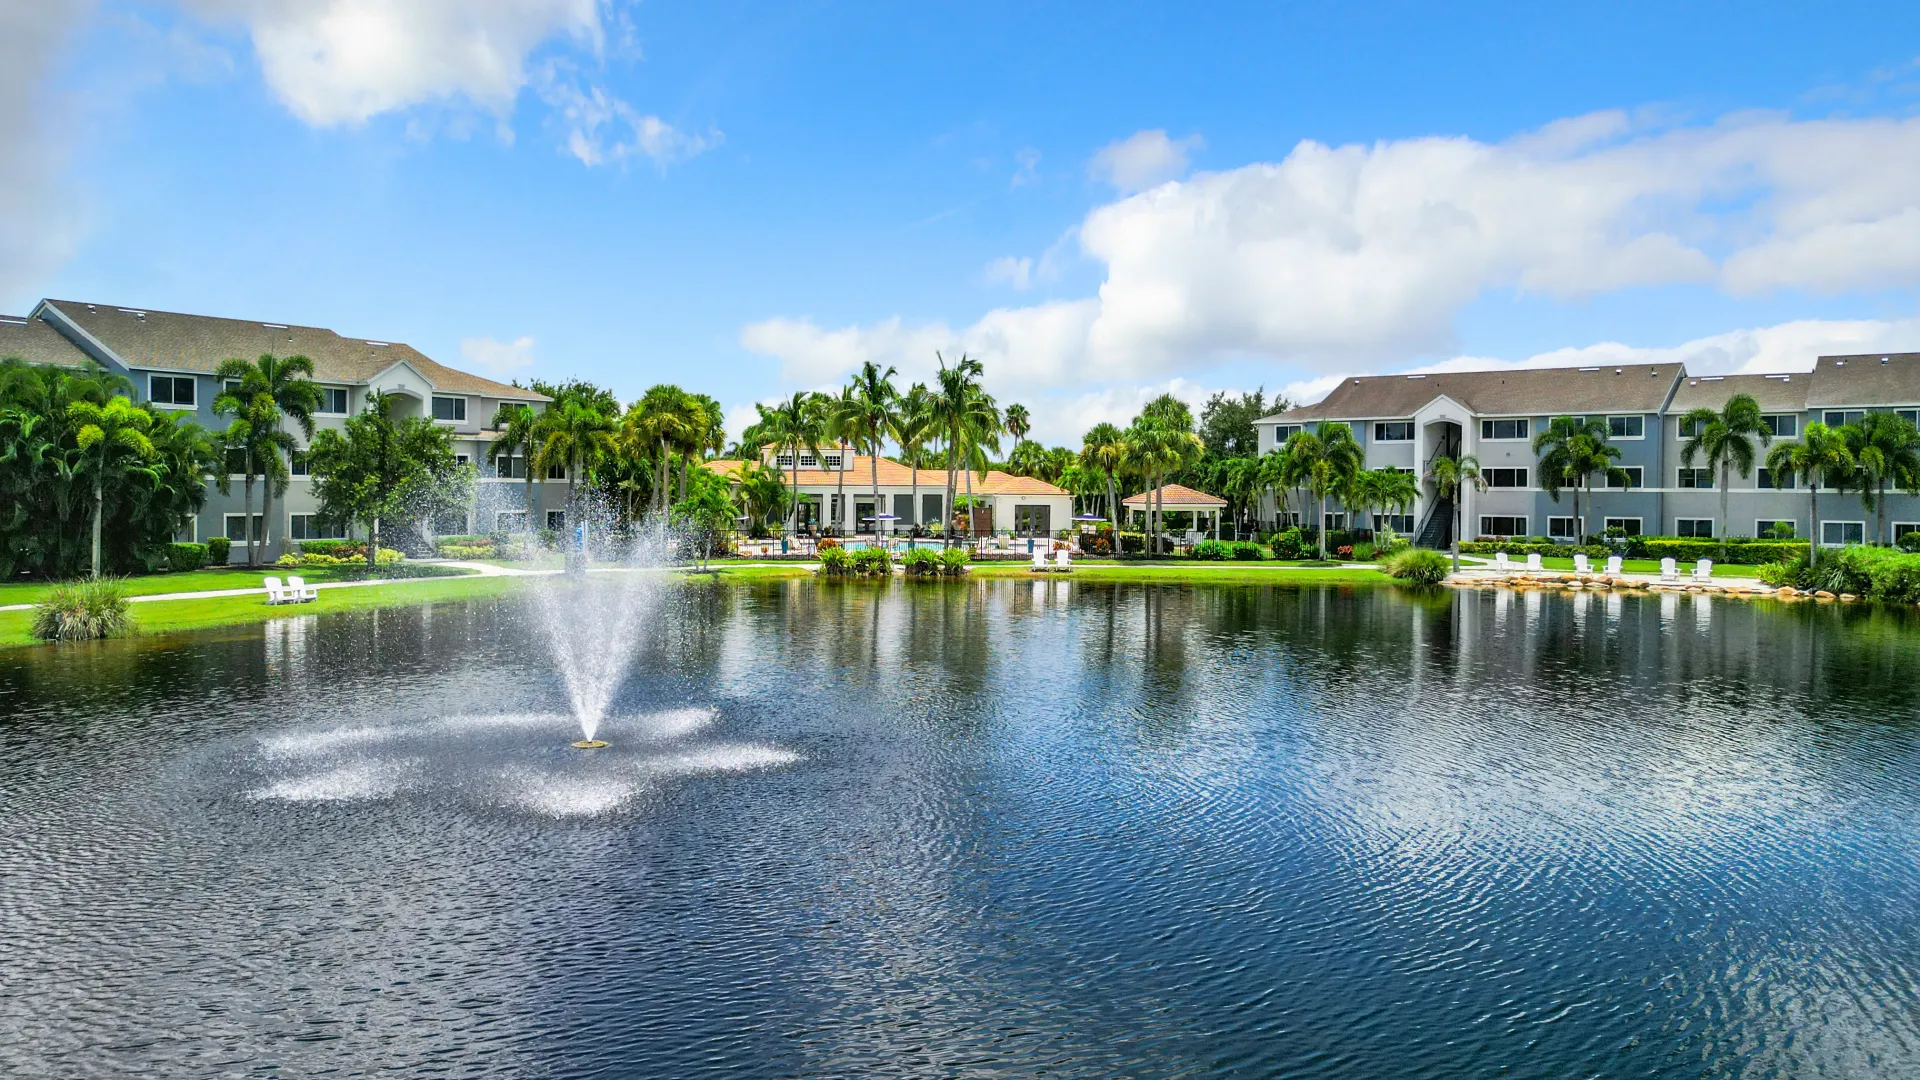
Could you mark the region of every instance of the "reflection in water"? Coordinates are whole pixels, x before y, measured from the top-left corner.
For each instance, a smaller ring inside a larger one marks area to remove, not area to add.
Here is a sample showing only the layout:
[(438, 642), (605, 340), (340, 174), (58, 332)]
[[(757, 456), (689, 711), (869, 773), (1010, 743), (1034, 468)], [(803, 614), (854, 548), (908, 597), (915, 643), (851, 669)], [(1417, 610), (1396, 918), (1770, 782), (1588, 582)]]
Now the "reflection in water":
[(0, 1032), (0, 1074), (105, 1076), (444, 1070), (469, 1075), (805, 1075), (1894, 1076), (1920, 1072), (1920, 1022), (1912, 1008), (1920, 948), (1915, 625), (1901, 610), (1710, 602), (1699, 597), (1102, 586), (1055, 578), (1010, 583), (695, 587), (677, 600), (609, 714), (611, 750), (567, 751), (565, 692), (523, 610), (511, 600), (275, 622), (261, 628), (0, 655)]

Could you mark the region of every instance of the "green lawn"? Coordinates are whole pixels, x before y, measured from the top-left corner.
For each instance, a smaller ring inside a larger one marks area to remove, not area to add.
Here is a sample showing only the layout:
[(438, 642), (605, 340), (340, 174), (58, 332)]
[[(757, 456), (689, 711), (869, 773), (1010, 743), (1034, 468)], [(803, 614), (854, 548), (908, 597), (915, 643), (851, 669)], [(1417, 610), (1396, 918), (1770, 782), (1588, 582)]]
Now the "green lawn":
[[(291, 575), (301, 576), (309, 584), (350, 579), (364, 573), (364, 569), (343, 567), (267, 568), (250, 571), (242, 567), (132, 576), (123, 580), (130, 596), (251, 588), (262, 589), (264, 577), (271, 575), (284, 579)], [(0, 585), (0, 606), (41, 602), (54, 585), (45, 581), (23, 582)], [(473, 573), (469, 570), (460, 570), (461, 575)]]
[[(1716, 561), (1713, 566), (1713, 577), (1752, 578), (1757, 577), (1758, 567), (1754, 565), (1725, 564)], [(1660, 571), (1660, 560), (1628, 559), (1623, 561), (1622, 568), (1624, 573), (1657, 575)], [(1542, 557), (1543, 569), (1571, 572), (1574, 567), (1572, 558)], [(1592, 559), (1591, 563), (1596, 573), (1604, 571), (1605, 559)], [(1683, 576), (1689, 576), (1693, 568), (1693, 562), (1680, 563), (1680, 570)], [(1522, 569), (1525, 565), (1525, 556), (1514, 559), (1511, 555), (1509, 560), (1518, 563)], [(1492, 566), (1490, 558), (1486, 568)]]

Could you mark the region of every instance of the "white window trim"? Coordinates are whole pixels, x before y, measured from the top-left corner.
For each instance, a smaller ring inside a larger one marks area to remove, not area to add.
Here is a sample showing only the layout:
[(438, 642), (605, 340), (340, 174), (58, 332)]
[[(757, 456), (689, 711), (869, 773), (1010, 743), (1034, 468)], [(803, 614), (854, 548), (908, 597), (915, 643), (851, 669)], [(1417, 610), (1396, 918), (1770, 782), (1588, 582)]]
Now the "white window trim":
[[(1486, 480), (1486, 492), (1496, 491), (1534, 491), (1539, 489), (1532, 486), (1533, 472), (1531, 466), (1489, 466), (1482, 469), (1482, 475)], [(1496, 471), (1516, 471), (1525, 474), (1525, 482), (1517, 485), (1497, 485), (1486, 475)]]
[(511, 532), (516, 530), (502, 527), (501, 518), (519, 518), (520, 529), (524, 529), (530, 512), (524, 508), (517, 510), (494, 510), (493, 531), (502, 532)]
[[(321, 385), (323, 406), (315, 411), (315, 415), (324, 416), (345, 416), (350, 414), (351, 406), (351, 393), (350, 388), (337, 386)], [(346, 407), (339, 411), (334, 411), (323, 408), (326, 397), (325, 391), (342, 390), (346, 397)]]
[[(1486, 535), (1503, 536), (1508, 538), (1525, 537), (1532, 536), (1530, 515), (1498, 514), (1481, 514), (1479, 523), (1483, 528), (1475, 535)], [(1485, 527), (1490, 519), (1495, 517), (1508, 518), (1519, 521), (1522, 527), (1518, 532), (1502, 534), (1493, 532)]]
[(1756, 539), (1766, 538), (1761, 525), (1771, 522), (1784, 521), (1794, 525), (1795, 539), (1799, 539), (1798, 534), (1798, 519), (1786, 519), (1774, 518), (1772, 519), (1755, 519), (1752, 536)]
[(1704, 537), (1695, 536), (1685, 537), (1680, 537), (1679, 523), (1683, 521), (1694, 522), (1707, 522), (1710, 530), (1716, 529), (1718, 523), (1711, 517), (1675, 517), (1674, 522), (1674, 536), (1684, 539), (1721, 539), (1711, 531)]
[(1763, 413), (1763, 419), (1774, 417), (1789, 417), (1795, 420), (1794, 433), (1790, 435), (1780, 434), (1771, 436), (1776, 439), (1797, 439), (1804, 424), (1804, 419), (1800, 413), (1773, 413), (1769, 414)]
[[(271, 544), (271, 536), (270, 523), (266, 522), (260, 512), (254, 512), (251, 517), (260, 521), (262, 534), (259, 543), (264, 546)], [(233, 518), (246, 518), (250, 515), (244, 513), (223, 513), (222, 518), (222, 526), (220, 536), (227, 537), (230, 531), (226, 526), (228, 521)], [(243, 545), (247, 543), (246, 539), (234, 540), (228, 537), (231, 543), (238, 545)]]
[(1897, 539), (1900, 534), (1899, 531), (1900, 527), (1905, 526), (1910, 527), (1910, 531), (1920, 531), (1920, 522), (1914, 521), (1893, 521), (1889, 523), (1890, 531), (1890, 538)]
[(1863, 544), (1867, 537), (1865, 520), (1833, 519), (1822, 518), (1821, 523), (1821, 536), (1819, 540), (1819, 546), (1826, 548), (1839, 548), (1847, 546), (1844, 540), (1839, 543), (1828, 543), (1823, 537), (1829, 525), (1860, 525), (1862, 540)]
[[(172, 411), (198, 411), (198, 380), (189, 375), (177, 375), (161, 372), (148, 372), (147, 403), (155, 408)], [(195, 402), (191, 404), (163, 403), (153, 400), (153, 382), (154, 378), (167, 378), (171, 380), (185, 379), (194, 387)]]
[[(1633, 531), (1628, 535), (1644, 535), (1644, 518), (1636, 516), (1625, 516), (1607, 517), (1603, 516), (1602, 533), (1607, 529), (1615, 526), (1611, 523), (1618, 522), (1622, 523), (1633, 522)], [(1620, 527), (1625, 528), (1623, 523)]]
[[(1605, 421), (1608, 425), (1610, 442), (1641, 441), (1645, 440), (1646, 421), (1645, 414), (1612, 414), (1605, 417)], [(1638, 417), (1641, 421), (1641, 435), (1622, 435), (1616, 436), (1611, 434), (1611, 421), (1616, 418), (1629, 419)]]
[[(1676, 468), (1674, 490), (1683, 492), (1700, 491), (1711, 491), (1718, 490), (1717, 483), (1718, 477), (1714, 475), (1714, 470), (1708, 467), (1697, 467), (1681, 466)], [(1680, 483), (1680, 472), (1688, 470), (1699, 472), (1704, 472), (1708, 474), (1709, 483), (1708, 487), (1690, 486), (1685, 486)]]
[[(1373, 441), (1377, 443), (1409, 443), (1414, 441), (1417, 433), (1417, 425), (1415, 421), (1407, 420), (1374, 420), (1375, 430)], [(1378, 436), (1377, 428), (1388, 424), (1406, 424), (1409, 430), (1409, 434), (1403, 438), (1391, 438)]]
[(1625, 492), (1625, 491), (1642, 492), (1648, 490), (1644, 485), (1645, 467), (1640, 465), (1623, 466), (1616, 466), (1623, 471), (1637, 473), (1639, 479), (1628, 486), (1617, 486), (1611, 483), (1611, 478), (1603, 474), (1601, 478), (1601, 484), (1593, 490)]
[[(1552, 538), (1559, 537), (1578, 538), (1581, 534), (1579, 524), (1572, 515), (1552, 515), (1548, 518), (1546, 535)], [(1567, 522), (1571, 531), (1564, 533), (1555, 533), (1554, 528), (1556, 522)]]
[(308, 540), (345, 539), (346, 529), (341, 529), (342, 536), (337, 538), (319, 537), (308, 537), (295, 540), (293, 536), (293, 520), (297, 517), (308, 517), (313, 523), (317, 524), (321, 515), (316, 511), (303, 511), (287, 513), (285, 536), (289, 541), (303, 543)]
[[(435, 423), (452, 426), (457, 426), (467, 423), (466, 415), (469, 411), (466, 407), (467, 400), (465, 396), (455, 395), (444, 395), (430, 394), (427, 411)], [(434, 402), (441, 399), (461, 402), (461, 408), (462, 416), (454, 419), (442, 419), (434, 415)]]
[(1516, 416), (1487, 416), (1477, 418), (1481, 424), (1504, 420), (1509, 421), (1526, 421), (1528, 434), (1516, 437), (1500, 437), (1481, 433), (1481, 429), (1477, 427), (1476, 432), (1481, 442), (1529, 442), (1531, 438), (1531, 416), (1514, 415)]

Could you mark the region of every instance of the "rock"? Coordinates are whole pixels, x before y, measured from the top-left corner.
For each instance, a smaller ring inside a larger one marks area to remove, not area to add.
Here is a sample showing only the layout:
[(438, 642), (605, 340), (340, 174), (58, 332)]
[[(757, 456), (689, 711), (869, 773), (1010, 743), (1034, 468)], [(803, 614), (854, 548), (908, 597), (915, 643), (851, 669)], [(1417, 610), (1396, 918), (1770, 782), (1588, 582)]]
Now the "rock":
[(1844, 602), (1853, 602), (1859, 599), (1855, 594), (1847, 593), (1839, 594), (1838, 599)]
[(1799, 591), (1790, 585), (1788, 586), (1783, 586), (1776, 591), (1775, 595), (1784, 598), (1790, 599), (1799, 595)]
[(1813, 593), (1814, 598), (1820, 600), (1831, 600), (1835, 599), (1835, 594), (1829, 591), (1823, 590), (1818, 590)]
[(1567, 589), (1574, 591), (1581, 591), (1586, 587), (1580, 580), (1575, 580), (1567, 583)]

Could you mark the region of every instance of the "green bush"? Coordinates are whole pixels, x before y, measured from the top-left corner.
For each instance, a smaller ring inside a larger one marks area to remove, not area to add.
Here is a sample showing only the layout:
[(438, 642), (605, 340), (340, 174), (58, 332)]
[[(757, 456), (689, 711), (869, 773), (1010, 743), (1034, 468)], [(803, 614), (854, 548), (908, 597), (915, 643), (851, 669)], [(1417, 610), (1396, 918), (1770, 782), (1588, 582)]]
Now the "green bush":
[(207, 545), (209, 556), (209, 564), (222, 567), (228, 563), (231, 545), (231, 541), (222, 535), (208, 538)]
[(852, 565), (857, 573), (864, 576), (885, 576), (891, 573), (892, 561), (890, 552), (884, 547), (870, 546), (852, 552)]
[(100, 639), (120, 636), (130, 631), (132, 626), (126, 589), (119, 579), (103, 578), (96, 580), (64, 583), (54, 587), (33, 615), (32, 630), (35, 636), (48, 641), (75, 641)]
[(1908, 552), (1920, 552), (1920, 531), (1911, 531), (1900, 536), (1896, 542), (1899, 549)]
[(165, 551), (167, 569), (174, 572), (183, 572), (197, 570), (203, 568), (208, 564), (210, 556), (209, 544), (193, 543), (170, 543)]
[(1382, 563), (1383, 569), (1393, 578), (1413, 584), (1433, 585), (1444, 581), (1450, 572), (1450, 559), (1439, 552), (1429, 549), (1407, 547), (1392, 553)]
[(956, 576), (964, 572), (967, 565), (970, 561), (970, 554), (967, 549), (960, 547), (945, 548), (940, 554), (942, 567), (949, 576)]
[(1606, 545), (1579, 545), (1528, 540), (1516, 540), (1511, 542), (1475, 540), (1462, 542), (1459, 547), (1462, 554), (1475, 554), (1488, 555), (1504, 552), (1510, 555), (1521, 556), (1538, 553), (1545, 557), (1571, 558), (1574, 554), (1583, 553), (1592, 558), (1605, 558), (1620, 552)]
[(1845, 588), (1833, 590), (1853, 592), (1873, 599), (1906, 604), (1920, 602), (1920, 554), (1881, 547), (1855, 546), (1843, 550), (1832, 563), (1846, 572)]
[(1776, 588), (1785, 586), (1804, 587), (1809, 584), (1809, 568), (1805, 559), (1789, 561), (1778, 561), (1761, 564), (1757, 570), (1757, 575), (1762, 582)]
[(1729, 539), (1725, 556), (1721, 552), (1721, 542), (1717, 540), (1657, 537), (1653, 538), (1642, 537), (1629, 543), (1628, 552), (1631, 557), (1651, 559), (1672, 558), (1679, 562), (1688, 563), (1705, 558), (1728, 564), (1748, 565), (1791, 560), (1804, 554), (1810, 545), (1805, 541), (1792, 541)]
[(333, 540), (314, 539), (299, 541), (299, 550), (301, 554), (342, 557), (356, 557), (364, 559), (367, 545), (361, 541), (339, 539)]
[(836, 543), (834, 546), (818, 548), (818, 557), (824, 572), (831, 575), (846, 574), (851, 566), (851, 554)]
[(1268, 538), (1268, 544), (1273, 550), (1276, 558), (1291, 560), (1299, 559), (1315, 552), (1314, 546), (1299, 527), (1296, 526), (1273, 534)]
[(905, 573), (911, 576), (939, 576), (942, 572), (942, 560), (940, 554), (931, 549), (918, 547), (911, 547), (904, 553), (901, 561)]
[(1226, 542), (1215, 540), (1203, 540), (1194, 545), (1192, 551), (1192, 557), (1197, 560), (1204, 561), (1225, 561), (1232, 557), (1233, 553), (1231, 548)]
[(1360, 542), (1351, 547), (1352, 557), (1357, 561), (1368, 562), (1375, 560), (1378, 550), (1375, 545), (1369, 542)]
[(1232, 558), (1237, 561), (1261, 561), (1264, 557), (1264, 552), (1259, 544), (1249, 541), (1242, 541), (1232, 544)]

